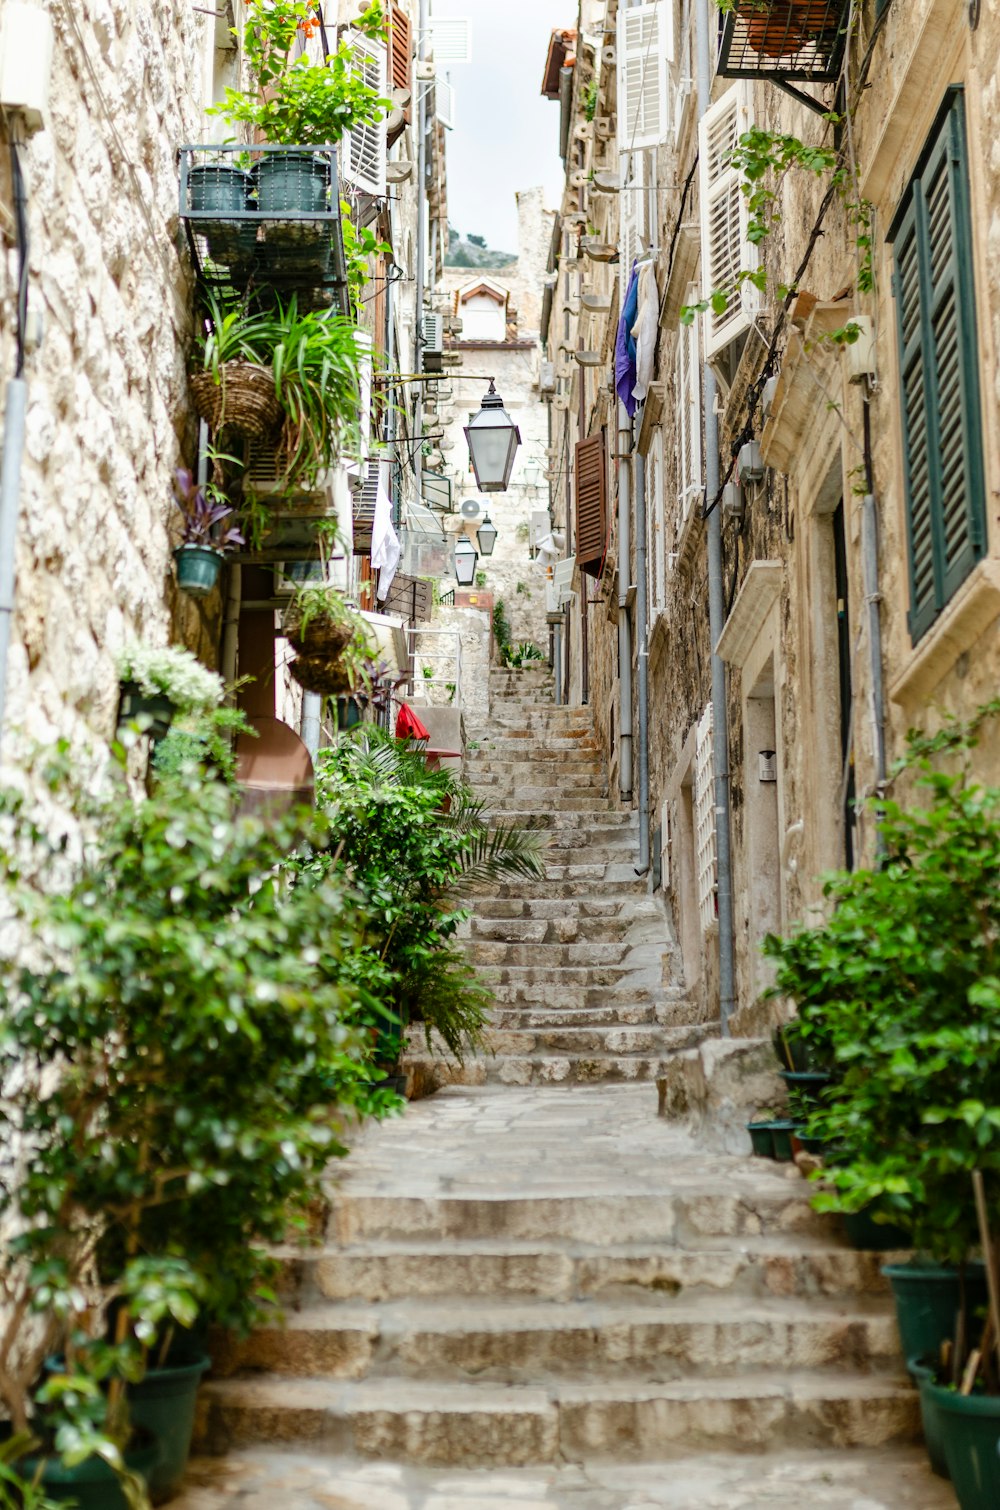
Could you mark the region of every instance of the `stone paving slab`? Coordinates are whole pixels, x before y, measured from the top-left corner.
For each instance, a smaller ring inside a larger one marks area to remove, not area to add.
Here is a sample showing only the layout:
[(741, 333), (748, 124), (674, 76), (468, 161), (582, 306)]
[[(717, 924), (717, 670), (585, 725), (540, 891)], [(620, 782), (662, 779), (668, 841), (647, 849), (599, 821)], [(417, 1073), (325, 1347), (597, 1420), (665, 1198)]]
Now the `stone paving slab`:
[(885, 1449), (877, 1452), (791, 1453), (758, 1456), (704, 1455), (662, 1464), (573, 1466), (484, 1472), (419, 1470), (383, 1463), (366, 1463), (314, 1454), (256, 1450), (232, 1455), (224, 1461), (198, 1460), (190, 1467), (186, 1492), (174, 1503), (174, 1510), (502, 1510), (691, 1510), (836, 1510), (956, 1510), (952, 1488), (931, 1475), (920, 1450)]

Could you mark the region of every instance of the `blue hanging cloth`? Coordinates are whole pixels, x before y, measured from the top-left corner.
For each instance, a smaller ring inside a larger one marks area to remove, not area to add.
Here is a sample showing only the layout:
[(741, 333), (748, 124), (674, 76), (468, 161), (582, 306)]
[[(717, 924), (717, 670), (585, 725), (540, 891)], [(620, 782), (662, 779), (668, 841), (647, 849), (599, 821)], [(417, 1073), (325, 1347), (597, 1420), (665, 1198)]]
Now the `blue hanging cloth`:
[(634, 415), (637, 405), (633, 392), (637, 380), (636, 363), (636, 345), (631, 331), (636, 322), (638, 307), (638, 276), (637, 265), (634, 260), (632, 267), (616, 338), (615, 355), (615, 383), (616, 391), (629, 417)]

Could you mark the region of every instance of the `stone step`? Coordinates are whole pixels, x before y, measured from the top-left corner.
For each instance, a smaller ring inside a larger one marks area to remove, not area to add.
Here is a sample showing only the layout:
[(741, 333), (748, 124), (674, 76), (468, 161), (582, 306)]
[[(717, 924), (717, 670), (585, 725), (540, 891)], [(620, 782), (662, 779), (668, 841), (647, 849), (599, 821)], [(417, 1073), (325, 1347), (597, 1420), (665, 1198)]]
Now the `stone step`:
[(562, 986), (555, 989), (551, 982), (512, 981), (487, 981), (497, 1007), (506, 1008), (550, 1008), (557, 1012), (623, 1007), (626, 1011), (638, 1006), (651, 1006), (658, 1011), (663, 997), (662, 990), (647, 986), (616, 987), (612, 986)]
[(550, 765), (565, 775), (576, 773), (603, 775), (603, 763), (597, 750), (587, 755), (575, 749), (569, 750), (555, 749), (533, 742), (531, 749), (520, 752), (513, 752), (501, 743), (466, 751), (466, 768), (472, 778), (478, 777), (485, 766), (492, 773), (516, 776)]
[(601, 1026), (640, 1026), (657, 1021), (657, 1007), (651, 1002), (623, 1006), (590, 1007), (563, 1010), (545, 1006), (493, 1006), (490, 1015), (492, 1025), (497, 1029), (566, 1028)]
[(503, 821), (508, 822), (516, 819), (525, 823), (530, 819), (534, 820), (535, 826), (556, 829), (571, 829), (581, 837), (598, 828), (617, 828), (638, 830), (637, 816), (630, 811), (609, 809), (593, 820), (583, 820), (578, 816), (554, 810), (526, 807), (518, 809), (509, 809), (505, 812)]
[(529, 1303), (489, 1298), (403, 1301), (379, 1304), (329, 1303), (294, 1312), (272, 1326), (260, 1325), (248, 1338), (225, 1337), (213, 1351), (213, 1372), (221, 1377), (247, 1371), (329, 1379), (396, 1378), (479, 1380), (523, 1384), (566, 1375), (592, 1380), (638, 1374), (650, 1383), (774, 1370), (895, 1371), (899, 1365), (899, 1339), (892, 1307), (887, 1301), (795, 1300), (734, 1296), (728, 1293), (672, 1299), (658, 1307), (617, 1299)]
[(566, 920), (616, 922), (634, 916), (645, 917), (662, 915), (658, 903), (648, 896), (638, 897), (620, 896), (596, 898), (592, 897), (576, 897), (568, 899), (544, 899), (526, 900), (514, 897), (483, 896), (475, 898), (475, 922), (511, 921)]
[[(565, 1054), (502, 1055), (495, 1057), (470, 1057), (460, 1063), (443, 1054), (424, 1053), (418, 1050), (406, 1054), (403, 1067), (413, 1074), (424, 1095), (445, 1086), (478, 1087), (489, 1085), (526, 1086), (564, 1086), (606, 1084), (631, 1085), (656, 1081), (662, 1073), (667, 1053), (658, 1053), (654, 1056), (590, 1053), (576, 1056)], [(697, 1029), (689, 1029), (681, 1037), (680, 1048), (705, 1036)]]
[(522, 966), (490, 966), (480, 965), (483, 984), (494, 993), (497, 986), (545, 987), (546, 999), (550, 994), (554, 1002), (559, 1001), (564, 988), (576, 986), (611, 990), (624, 987), (629, 973), (618, 966), (560, 966), (544, 967)]
[(571, 795), (600, 796), (606, 800), (608, 793), (607, 781), (600, 771), (563, 773), (560, 767), (538, 767), (533, 764), (520, 775), (515, 772), (483, 769), (465, 773), (467, 781), (476, 796), (491, 803), (519, 795), (529, 802), (546, 798), (551, 794), (562, 792)]
[(636, 876), (631, 864), (616, 862), (598, 862), (591, 864), (562, 865), (546, 858), (544, 879), (533, 881), (523, 881), (518, 878), (510, 882), (504, 882), (491, 888), (491, 894), (501, 898), (513, 896), (528, 900), (592, 894), (597, 883), (605, 894), (612, 896), (628, 895), (648, 896), (647, 878)]
[(193, 1459), (186, 1482), (192, 1487), (174, 1503), (174, 1510), (228, 1510), (285, 1505), (291, 1510), (510, 1510), (619, 1510), (626, 1505), (639, 1510), (795, 1510), (863, 1510), (955, 1510), (954, 1494), (949, 1483), (933, 1477), (923, 1448), (884, 1445), (874, 1449), (695, 1453), (667, 1462), (654, 1458), (635, 1465), (619, 1461), (572, 1463), (519, 1469), (431, 1468), (359, 1459), (307, 1447), (292, 1451), (246, 1450), (225, 1459)]
[(919, 1432), (919, 1398), (907, 1381), (872, 1377), (853, 1379), (829, 1373), (790, 1372), (780, 1376), (748, 1373), (736, 1379), (691, 1379), (662, 1384), (626, 1379), (598, 1383), (557, 1380), (540, 1387), (461, 1382), (447, 1383), (373, 1379), (356, 1382), (273, 1377), (208, 1382), (200, 1393), (198, 1437), (215, 1453), (253, 1443), (322, 1443), (325, 1449), (402, 1462), (514, 1467), (534, 1463), (618, 1457), (626, 1445), (629, 1462), (717, 1449), (759, 1451), (765, 1448), (876, 1446), (916, 1440)]
[(591, 1055), (608, 1056), (641, 1055), (660, 1058), (672, 1051), (699, 1042), (704, 1035), (698, 1027), (666, 1029), (658, 1025), (591, 1025), (532, 1027), (522, 1025), (517, 1028), (491, 1027), (484, 1036), (484, 1052), (495, 1057), (551, 1055), (565, 1055), (575, 1059)]
[(368, 1243), (350, 1248), (280, 1249), (282, 1295), (305, 1305), (327, 1300), (393, 1301), (419, 1297), (506, 1297), (522, 1301), (574, 1301), (592, 1296), (616, 1295), (653, 1308), (669, 1308), (678, 1295), (844, 1299), (888, 1295), (888, 1284), (881, 1271), (887, 1255), (825, 1245), (800, 1235), (795, 1240), (746, 1238), (727, 1251), (622, 1243), (595, 1250), (588, 1244), (507, 1241)]
[[(668, 940), (664, 938), (648, 941), (642, 937), (632, 942), (630, 933), (629, 940), (612, 942), (551, 943), (543, 942), (503, 942), (473, 937), (465, 941), (466, 954), (475, 964), (509, 967), (598, 967), (619, 966), (623, 969), (639, 968), (659, 960), (668, 947)], [(634, 931), (650, 926), (635, 924)]]
[(753, 1182), (746, 1186), (734, 1176), (724, 1183), (701, 1176), (687, 1193), (670, 1186), (653, 1192), (639, 1188), (566, 1196), (554, 1192), (536, 1196), (495, 1195), (489, 1190), (471, 1189), (455, 1196), (385, 1194), (356, 1187), (331, 1193), (327, 1239), (349, 1245), (367, 1241), (460, 1240), (587, 1242), (594, 1248), (625, 1243), (660, 1243), (700, 1248), (707, 1240), (723, 1239), (735, 1245), (744, 1237), (808, 1235), (831, 1243), (841, 1235), (838, 1220), (812, 1210), (809, 1190), (799, 1178), (794, 1184), (777, 1172), (752, 1170)]
[(533, 813), (536, 805), (542, 810), (566, 814), (571, 813), (607, 813), (607, 795), (585, 789), (578, 794), (572, 790), (572, 786), (558, 795), (552, 795), (558, 787), (541, 785), (521, 786), (515, 785), (505, 790), (482, 786), (473, 788), (477, 796), (489, 799), (491, 805), (503, 807), (509, 819), (511, 814), (503, 800), (505, 796), (518, 804), (512, 811)]
[[(572, 909), (566, 909), (568, 915), (561, 918), (511, 919), (472, 916), (469, 925), (469, 937), (477, 941), (513, 944), (620, 944), (647, 920), (626, 915), (610, 918), (579, 917)], [(662, 926), (661, 920), (656, 916), (656, 922)]]

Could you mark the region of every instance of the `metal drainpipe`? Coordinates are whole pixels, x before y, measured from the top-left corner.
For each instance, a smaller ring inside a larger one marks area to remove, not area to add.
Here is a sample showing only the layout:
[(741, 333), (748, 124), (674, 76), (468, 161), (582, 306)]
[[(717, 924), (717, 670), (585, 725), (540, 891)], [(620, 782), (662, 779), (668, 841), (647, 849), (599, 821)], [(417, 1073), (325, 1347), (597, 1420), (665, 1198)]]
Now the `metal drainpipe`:
[(632, 446), (632, 430), (624, 406), (619, 403), (618, 456), (618, 631), (620, 705), (619, 710), (619, 785), (622, 801), (630, 801), (632, 793), (632, 665), (631, 628), (628, 606), (628, 590), (631, 574), (630, 521), (630, 470)]
[[(707, 552), (710, 632), (712, 648), (711, 675), (719, 956), (720, 1024), (723, 1037), (729, 1037), (729, 1020), (735, 1008), (734, 919), (730, 835), (727, 692), (725, 664), (715, 651), (725, 623), (721, 510), (714, 506), (707, 519)], [(703, 367), (707, 501), (713, 502), (719, 490), (720, 476), (718, 419), (715, 406), (717, 381), (707, 361)], [(697, 79), (699, 118), (705, 115), (711, 101), (711, 51), (716, 9), (710, 0), (697, 0)]]
[(648, 721), (647, 581), (646, 510), (646, 486), (644, 457), (637, 451), (635, 455), (636, 475), (635, 493), (636, 531), (636, 631), (638, 678), (637, 708), (639, 728), (638, 764), (639, 806), (639, 858), (635, 870), (637, 875), (647, 874), (650, 865), (649, 836)]
[[(865, 472), (867, 491), (863, 500), (861, 533), (864, 591), (868, 613), (871, 690), (871, 714), (872, 718), (876, 785), (882, 792), (886, 779), (886, 744), (884, 687), (883, 683), (878, 554), (879, 542), (878, 506), (874, 491), (871, 436), (870, 393), (865, 391), (863, 407)], [(885, 839), (880, 828), (876, 828), (876, 853), (881, 856), (885, 853)]]
[(20, 502), (20, 479), (25, 436), (28, 389), (24, 375), (28, 285), (29, 245), (27, 221), (27, 201), (19, 153), (20, 125), (12, 121), (10, 146), (13, 199), (18, 248), (18, 272), (15, 376), (8, 381), (6, 390), (2, 462), (0, 466), (0, 736), (2, 732), (6, 701), (9, 645), (15, 598), (16, 560), (16, 541)]
[[(426, 105), (428, 82), (416, 79), (416, 127), (418, 139), (417, 182), (417, 236), (415, 282), (414, 372), (422, 372), (423, 343), (422, 332), (426, 271), (426, 179), (427, 163), (426, 140), (427, 112)], [(421, 498), (422, 486), (423, 385), (418, 381), (414, 409), (414, 437), (415, 455), (412, 463), (415, 472), (417, 499)], [(428, 57), (429, 19), (429, 0), (420, 0), (418, 15), (418, 60), (424, 60)]]

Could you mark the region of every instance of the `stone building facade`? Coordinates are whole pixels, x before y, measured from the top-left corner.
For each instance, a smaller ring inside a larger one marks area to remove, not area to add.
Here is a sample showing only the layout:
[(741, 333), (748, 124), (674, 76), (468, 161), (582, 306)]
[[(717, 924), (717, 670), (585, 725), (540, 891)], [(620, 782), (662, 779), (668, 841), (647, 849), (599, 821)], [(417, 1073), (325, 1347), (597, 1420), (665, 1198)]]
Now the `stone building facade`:
[[(41, 128), (29, 132), (16, 111), (2, 116), (0, 166), (0, 356), (6, 376), (15, 372), (19, 259), (11, 148), (16, 150), (24, 179), (28, 237), (27, 412), (17, 525), (16, 584), (4, 726), (45, 741), (59, 734), (97, 745), (114, 734), (118, 701), (117, 657), (129, 642), (185, 644), (209, 666), (223, 668), (223, 619), (234, 612), (233, 582), (259, 569), (251, 553), (224, 570), (220, 587), (199, 601), (177, 592), (171, 557), (178, 533), (171, 483), (176, 467), (197, 467), (200, 431), (186, 381), (195, 321), (195, 276), (179, 210), (177, 149), (185, 144), (220, 142), (234, 134), (206, 109), (248, 78), (239, 42), (246, 19), (244, 0), (226, 0), (218, 9), (140, 0), (91, 0), (79, 7), (57, 0), (33, 0), (41, 32), (50, 25), (56, 37)], [(433, 82), (428, 86), (426, 184), (416, 183), (417, 143), (412, 71), (418, 32), (415, 2), (387, 6), (405, 32), (404, 56), (385, 75), (395, 111), (379, 129), (388, 139), (388, 172), (379, 192), (360, 195), (343, 174), (340, 187), (356, 217), (392, 248), (372, 261), (360, 322), (371, 334), (382, 365), (390, 352), (395, 371), (413, 371), (417, 351), (414, 306), (418, 214), (425, 214), (430, 278), (440, 272), (446, 237), (445, 135), (433, 109)], [(357, 4), (326, 3), (325, 34), (333, 48), (359, 12)], [(406, 453), (391, 477), (397, 509), (415, 489)], [(370, 574), (348, 540), (351, 586), (357, 592)], [(300, 705), (278, 686), (278, 711), (297, 721)], [(378, 409), (371, 439), (376, 449), (385, 439), (385, 407)]]
[[(831, 6), (817, 35), (790, 37), (787, 5), (724, 18), (710, 0), (635, 4), (585, 0), (546, 64), (546, 93), (559, 102), (566, 181), (543, 343), (558, 372), (553, 407), (553, 507), (573, 536), (562, 573), (564, 673), (572, 698), (590, 702), (617, 775), (619, 801), (641, 808), (639, 864), (670, 899), (687, 980), (708, 1019), (722, 1014), (736, 1034), (764, 1025), (762, 936), (822, 912), (822, 872), (874, 858), (876, 837), (870, 811), (855, 804), (879, 791), (910, 727), (972, 712), (995, 693), (1000, 662), (1000, 458), (997, 451), (1000, 187), (993, 131), (1000, 10), (938, 0)], [(629, 420), (615, 390), (614, 349), (633, 261), (650, 265), (655, 316), (645, 397)], [(845, 43), (828, 79), (804, 80), (803, 59)], [(975, 756), (984, 779), (998, 776), (997, 742), (985, 740)], [(777, 196), (758, 210), (769, 229), (757, 240), (751, 192), (760, 183)], [(786, 151), (781, 171), (760, 164)], [(743, 139), (743, 167), (729, 157)]]

